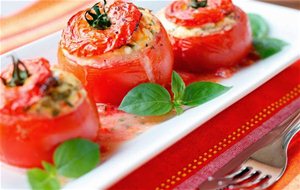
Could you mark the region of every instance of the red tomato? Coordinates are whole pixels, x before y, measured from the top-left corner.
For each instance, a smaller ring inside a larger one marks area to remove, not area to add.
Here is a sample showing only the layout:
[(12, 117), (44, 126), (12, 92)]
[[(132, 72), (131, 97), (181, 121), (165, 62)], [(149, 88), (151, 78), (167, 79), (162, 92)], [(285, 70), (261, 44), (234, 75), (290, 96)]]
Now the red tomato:
[[(31, 167), (40, 166), (42, 161), (51, 161), (53, 152), (57, 145), (69, 139), (79, 137), (95, 140), (99, 126), (98, 116), (95, 107), (87, 97), (82, 97), (82, 101), (75, 107), (71, 111), (52, 117), (34, 114), (28, 112), (29, 107), (43, 98), (47, 81), (52, 75), (48, 62), (44, 59), (36, 59), (34, 60), (28, 60), (24, 62), (30, 74), (23, 85), (14, 87), (6, 86), (4, 82), (0, 82), (1, 99), (0, 106), (0, 158), (3, 162), (14, 165), (24, 167)], [(11, 77), (11, 68), (1, 74), (1, 78), (4, 78), (8, 81)]]
[[(84, 12), (80, 12), (73, 16), (69, 23), (67, 28), (63, 33), (58, 54), (59, 63), (61, 68), (75, 74), (80, 79), (87, 89), (93, 96), (96, 102), (119, 105), (126, 93), (139, 84), (147, 82), (154, 82), (163, 85), (169, 84), (173, 66), (173, 53), (171, 45), (166, 32), (158, 20), (153, 15), (153, 19), (161, 27), (152, 41), (139, 49), (134, 50), (130, 53), (120, 52), (119, 50), (120, 46), (111, 46), (109, 41), (119, 42), (120, 40), (126, 44), (120, 43), (120, 45), (125, 45), (130, 42), (131, 37), (134, 38), (135, 34), (142, 31), (144, 26), (140, 22), (141, 19), (135, 15), (141, 15), (141, 13), (135, 5), (127, 2), (119, 2), (111, 5), (108, 10), (119, 10), (116, 15), (109, 16), (116, 24), (111, 28), (104, 30), (97, 30), (88, 25), (84, 17)], [(138, 23), (138, 26), (130, 37), (128, 30), (124, 35), (123, 25), (132, 25)], [(78, 41), (85, 41), (84, 45), (79, 45), (74, 49), (72, 43), (68, 43), (75, 39)], [(111, 31), (120, 31), (119, 35), (111, 36)], [(111, 49), (104, 49), (96, 44), (101, 44)], [(132, 7), (130, 11), (124, 8), (124, 7)], [(124, 4), (123, 8), (118, 8)], [(108, 44), (103, 44), (106, 40)], [(125, 19), (128, 21), (121, 22)], [(122, 40), (127, 38), (127, 41)]]
[(183, 0), (179, 1), (174, 1), (171, 5), (167, 7), (166, 12), (166, 16), (170, 21), (179, 25), (192, 27), (199, 26), (200, 26), (207, 23), (215, 23), (223, 19), (226, 15), (234, 10), (234, 5), (233, 5), (231, 0), (208, 0), (207, 2), (207, 6), (196, 9), (189, 7), (189, 2), (192, 0)]
[[(0, 107), (2, 112), (6, 112), (8, 113), (12, 112), (17, 113), (22, 113), (24, 108), (29, 106), (41, 99), (44, 91), (40, 90), (42, 85), (45, 84), (52, 74), (50, 68), (48, 61), (42, 58), (39, 59), (31, 60), (27, 60), (21, 61), (28, 67), (26, 67), (31, 73), (35, 73), (29, 79), (31, 85), (26, 85), (18, 86), (14, 88), (9, 88), (5, 86), (1, 81), (0, 84), (1, 96)], [(1, 73), (1, 78), (7, 78), (7, 79), (12, 77), (13, 67), (11, 67)]]
[[(68, 23), (68, 27), (64, 30), (61, 43), (61, 46), (65, 49), (70, 53), (85, 57), (99, 55), (120, 47), (124, 45), (129, 41), (138, 25), (142, 15), (138, 8), (131, 3), (120, 2), (118, 1), (109, 6), (107, 14), (112, 24), (110, 27), (104, 30), (97, 30), (91, 27), (86, 20), (85, 17), (86, 9), (85, 11), (81, 11), (76, 14), (70, 19)], [(100, 8), (104, 8), (99, 2), (98, 5)]]
[[(234, 6), (233, 12), (236, 23), (228, 30), (224, 30), (206, 35), (180, 38), (169, 35), (173, 48), (175, 59), (175, 68), (181, 70), (192, 72), (201, 72), (209, 70), (216, 70), (222, 67), (230, 67), (238, 64), (249, 54), (252, 49), (252, 40), (251, 31), (247, 16), (240, 8)], [(176, 21), (177, 24), (188, 25), (195, 25), (192, 27), (198, 27), (199, 24), (207, 23), (217, 21), (224, 18), (225, 15), (219, 15), (218, 13), (222, 12), (222, 6), (211, 10), (208, 8), (200, 8), (194, 11), (199, 12), (197, 15), (204, 11), (204, 15), (207, 15), (201, 19), (196, 19), (194, 23), (189, 19), (182, 20), (182, 22)], [(181, 13), (186, 14), (186, 10)], [(180, 15), (180, 13), (174, 14), (172, 15)], [(166, 15), (170, 14), (167, 10)], [(219, 2), (228, 2), (223, 0)], [(188, 14), (188, 18), (192, 15)]]

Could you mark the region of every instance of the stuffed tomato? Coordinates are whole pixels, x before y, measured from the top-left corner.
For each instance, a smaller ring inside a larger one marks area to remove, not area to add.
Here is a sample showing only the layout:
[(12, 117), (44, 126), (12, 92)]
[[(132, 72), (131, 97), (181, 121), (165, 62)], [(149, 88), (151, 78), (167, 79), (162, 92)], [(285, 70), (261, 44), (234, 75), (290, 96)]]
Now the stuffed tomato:
[(14, 59), (13, 66), (9, 67), (1, 73), (0, 90), (1, 95), (0, 106), (0, 137), (1, 141), (0, 148), (0, 157), (3, 162), (14, 165), (24, 167), (29, 167), (40, 166), (41, 161), (51, 161), (52, 155), (54, 150), (57, 145), (66, 140), (79, 137), (93, 140), (96, 138), (99, 127), (98, 115), (95, 106), (89, 99), (86, 91), (83, 87), (78, 79), (72, 74), (56, 69), (51, 69), (47, 60), (42, 58), (38, 59), (26, 60), (22, 61)]
[(201, 1), (197, 0), (176, 0), (165, 9), (160, 12), (159, 17), (168, 32), (173, 47), (175, 59), (175, 69), (184, 70), (192, 72), (201, 72), (211, 70), (216, 70), (222, 67), (229, 67), (237, 65), (244, 58), (248, 55), (252, 48), (252, 42), (251, 31), (247, 16), (243, 11), (232, 3), (231, 0), (205, 0)]
[(107, 103), (105, 104), (119, 105), (125, 95), (133, 88), (141, 83), (150, 82), (166, 85), (170, 82), (171, 74), (173, 67), (173, 54), (172, 47), (165, 30), (159, 21), (149, 10), (136, 7), (133, 3), (118, 1), (107, 4), (105, 0), (103, 3), (98, 3), (90, 9), (79, 12), (70, 19), (67, 27), (63, 32), (58, 53), (60, 67), (75, 74), (80, 79), (87, 89), (93, 96), (96, 102)]

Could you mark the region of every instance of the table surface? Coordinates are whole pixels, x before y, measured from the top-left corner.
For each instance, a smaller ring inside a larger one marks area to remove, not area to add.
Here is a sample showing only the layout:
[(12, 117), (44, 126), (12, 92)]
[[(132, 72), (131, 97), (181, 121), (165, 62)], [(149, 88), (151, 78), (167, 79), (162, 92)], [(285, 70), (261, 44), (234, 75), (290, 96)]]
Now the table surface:
[(259, 0), (261, 1), (270, 3), (274, 3), (280, 5), (289, 7), (293, 8), (298, 9), (300, 10), (300, 0)]

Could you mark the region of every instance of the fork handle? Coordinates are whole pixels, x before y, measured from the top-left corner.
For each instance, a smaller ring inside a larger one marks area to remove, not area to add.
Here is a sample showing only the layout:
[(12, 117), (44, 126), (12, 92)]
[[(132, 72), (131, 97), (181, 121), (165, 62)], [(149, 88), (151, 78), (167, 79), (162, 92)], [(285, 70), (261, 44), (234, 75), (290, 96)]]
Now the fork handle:
[(300, 110), (296, 111), (298, 112), (294, 118), (289, 124), (287, 128), (288, 131), (287, 132), (284, 136), (283, 141), (283, 146), (285, 150), (288, 146), (293, 137), (300, 131)]

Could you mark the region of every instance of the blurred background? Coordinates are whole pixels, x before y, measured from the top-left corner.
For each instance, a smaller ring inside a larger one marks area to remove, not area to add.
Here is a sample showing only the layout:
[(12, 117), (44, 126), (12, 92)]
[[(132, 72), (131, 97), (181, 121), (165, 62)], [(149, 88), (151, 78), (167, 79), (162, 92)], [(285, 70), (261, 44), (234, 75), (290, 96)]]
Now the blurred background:
[[(66, 25), (66, 23), (71, 16), (78, 11), (90, 6), (97, 2), (99, 0), (0, 0), (0, 27), (1, 25), (0, 34), (0, 55), (15, 48), (60, 30)], [(300, 9), (300, 0), (260, 0), (269, 3), (273, 3), (293, 8)]]

